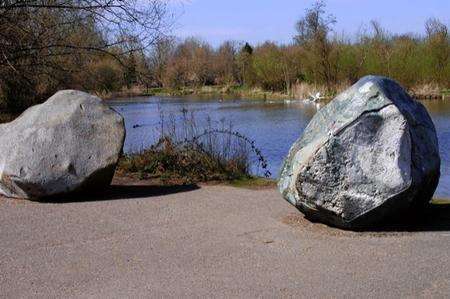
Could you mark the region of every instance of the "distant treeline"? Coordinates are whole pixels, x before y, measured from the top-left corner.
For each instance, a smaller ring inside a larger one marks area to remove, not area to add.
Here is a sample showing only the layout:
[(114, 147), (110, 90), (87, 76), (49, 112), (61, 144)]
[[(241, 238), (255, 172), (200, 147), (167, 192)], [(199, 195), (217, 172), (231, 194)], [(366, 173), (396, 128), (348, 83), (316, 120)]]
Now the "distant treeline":
[[(75, 88), (102, 93), (107, 93), (139, 86), (143, 88), (158, 87), (178, 88), (214, 85), (256, 87), (266, 90), (283, 92), (300, 96), (314, 88), (332, 94), (367, 74), (385, 75), (393, 78), (416, 93), (434, 92), (450, 88), (450, 39), (447, 25), (436, 19), (430, 18), (424, 25), (426, 34), (393, 34), (373, 20), (368, 28), (354, 37), (334, 33), (335, 18), (325, 12), (325, 2), (319, 1), (305, 12), (304, 16), (295, 24), (297, 32), (291, 44), (283, 45), (271, 42), (255, 45), (242, 42), (228, 41), (216, 48), (204, 41), (194, 38), (181, 40), (165, 35), (166, 6), (163, 1), (148, 1), (145, 11), (133, 0), (76, 1), (72, 0), (56, 1), (18, 1), (11, 7), (0, 5), (0, 102), (4, 109), (19, 110), (43, 99), (58, 89)], [(117, 18), (123, 18), (123, 23), (117, 22)], [(35, 2), (42, 6), (29, 6)], [(132, 8), (136, 15), (129, 15)]]
[(160, 40), (149, 58), (155, 85), (175, 88), (188, 86), (219, 85), (234, 84), (262, 88), (266, 90), (292, 92), (301, 89), (303, 85), (315, 85), (317, 89), (323, 89), (331, 93), (358, 80), (362, 76), (369, 74), (385, 75), (394, 78), (408, 88), (444, 89), (450, 87), (450, 39), (447, 26), (436, 19), (429, 19), (424, 25), (427, 35), (406, 34), (400, 35), (392, 34), (375, 21), (371, 22), (369, 28), (352, 38), (332, 33), (336, 21), (332, 15), (326, 15), (324, 2), (319, 1), (311, 8), (307, 10), (305, 16), (296, 23), (297, 34), (290, 45), (282, 45), (272, 42), (267, 42), (254, 46), (248, 44), (229, 41), (225, 42), (216, 49), (206, 42), (191, 37), (180, 42), (170, 39)]

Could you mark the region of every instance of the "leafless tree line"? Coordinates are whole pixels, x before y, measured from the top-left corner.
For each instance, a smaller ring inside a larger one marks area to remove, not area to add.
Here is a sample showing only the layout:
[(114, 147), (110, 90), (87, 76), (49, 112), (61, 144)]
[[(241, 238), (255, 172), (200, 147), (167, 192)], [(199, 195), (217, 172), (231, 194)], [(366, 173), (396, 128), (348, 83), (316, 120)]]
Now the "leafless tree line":
[(443, 89), (450, 87), (450, 38), (447, 25), (439, 20), (431, 18), (425, 23), (425, 34), (392, 34), (377, 22), (373, 21), (354, 38), (336, 34), (333, 29), (337, 19), (326, 12), (325, 2), (318, 0), (295, 24), (297, 32), (290, 44), (280, 44), (268, 42), (252, 46), (245, 42), (227, 41), (215, 48), (207, 42), (194, 38), (181, 40), (167, 35), (172, 21), (165, 0), (0, 0), (0, 109), (19, 110), (45, 98), (58, 89), (65, 88), (77, 88), (90, 91), (109, 92), (135, 86), (179, 88), (212, 85), (256, 87), (268, 90), (290, 92), (300, 85), (307, 84), (318, 86), (331, 93), (343, 85), (347, 85), (368, 74), (377, 74), (392, 77), (409, 88), (428, 84)]
[(30, 99), (37, 100), (57, 88), (84, 84), (80, 80), (80, 71), (84, 71), (88, 64), (104, 57), (110, 58), (123, 65), (129, 53), (141, 53), (153, 45), (168, 28), (167, 7), (165, 1), (153, 0), (0, 0), (0, 91), (10, 109), (18, 109), (29, 104)]

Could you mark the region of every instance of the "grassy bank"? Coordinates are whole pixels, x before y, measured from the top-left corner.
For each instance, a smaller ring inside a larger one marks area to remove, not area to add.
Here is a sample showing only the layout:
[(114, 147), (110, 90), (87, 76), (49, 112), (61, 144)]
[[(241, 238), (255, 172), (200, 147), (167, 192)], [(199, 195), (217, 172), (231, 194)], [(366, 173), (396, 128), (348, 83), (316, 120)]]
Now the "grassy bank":
[(227, 182), (229, 184), (234, 187), (252, 189), (276, 188), (277, 184), (277, 180), (260, 177), (246, 177), (240, 179), (234, 180)]
[(431, 202), (434, 205), (450, 205), (450, 198), (433, 198)]
[[(195, 87), (165, 88), (166, 87), (154, 88), (147, 88), (138, 86), (120, 91), (107, 93), (96, 93), (102, 98), (108, 100), (113, 99), (118, 100), (125, 98), (143, 96), (190, 96), (188, 95), (215, 97), (223, 99), (236, 98), (266, 100), (304, 99), (319, 92), (322, 100), (330, 100), (338, 94), (348, 88), (351, 84), (341, 84), (329, 89), (324, 86), (304, 83), (300, 83), (293, 86), (289, 93), (280, 91), (269, 91), (254, 87), (247, 87), (235, 85), (218, 85)], [(450, 89), (444, 89), (427, 84), (414, 87), (408, 90), (412, 97), (422, 100), (443, 99), (450, 100)]]
[(293, 98), (292, 96), (282, 92), (268, 91), (258, 88), (251, 88), (239, 86), (213, 85), (215, 86), (190, 87), (170, 88), (161, 87), (159, 88), (152, 88), (136, 87), (115, 92), (93, 92), (98, 96), (106, 100), (120, 100), (121, 98), (125, 98), (143, 96), (187, 96), (191, 95), (200, 96), (214, 96), (226, 98), (233, 97), (253, 99), (268, 99), (272, 100)]
[(173, 96), (194, 95), (200, 95), (198, 96), (206, 95), (212, 95), (226, 97), (234, 97), (254, 99), (269, 99), (273, 100), (280, 99), (287, 99), (292, 97), (292, 96), (282, 92), (272, 91), (267, 91), (260, 88), (253, 88), (238, 86), (217, 85), (213, 86), (208, 86), (188, 88), (169, 89), (165, 88), (153, 89), (152, 92), (156, 95), (169, 95)]

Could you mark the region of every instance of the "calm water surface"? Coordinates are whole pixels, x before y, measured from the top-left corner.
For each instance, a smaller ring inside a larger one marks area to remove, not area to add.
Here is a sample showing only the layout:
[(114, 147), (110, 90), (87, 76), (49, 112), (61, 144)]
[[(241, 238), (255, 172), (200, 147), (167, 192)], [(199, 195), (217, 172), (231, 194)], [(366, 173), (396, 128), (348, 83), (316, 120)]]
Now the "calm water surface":
[[(291, 145), (299, 137), (320, 106), (302, 101), (284, 101), (228, 100), (193, 98), (185, 97), (181, 98), (167, 97), (145, 97), (109, 102), (112, 107), (124, 116), (127, 134), (125, 142), (125, 152), (133, 152), (138, 151), (151, 145), (159, 135), (160, 121), (160, 113), (180, 117), (182, 110), (194, 111), (197, 121), (205, 120), (207, 116), (218, 122), (222, 120), (231, 121), (234, 129), (256, 141), (256, 145), (260, 148), (267, 159), (272, 176), (276, 177), (283, 158), (288, 152)], [(440, 184), (436, 193), (437, 197), (450, 197), (450, 101), (443, 101), (436, 100), (423, 102), (431, 115), (437, 129), (442, 160)]]

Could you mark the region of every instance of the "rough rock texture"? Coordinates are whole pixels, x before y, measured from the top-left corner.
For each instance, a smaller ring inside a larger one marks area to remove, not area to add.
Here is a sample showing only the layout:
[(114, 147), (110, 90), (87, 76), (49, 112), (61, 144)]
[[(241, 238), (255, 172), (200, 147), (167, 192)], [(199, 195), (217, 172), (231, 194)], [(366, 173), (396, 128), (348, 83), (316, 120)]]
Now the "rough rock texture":
[(438, 148), (438, 142), (434, 125), (424, 106), (411, 98), (395, 81), (385, 77), (367, 76), (337, 97), (315, 115), (299, 140), (294, 143), (285, 161), (280, 173), (279, 188), (285, 198), (307, 216), (322, 222), (344, 228), (356, 228), (382, 222), (388, 217), (395, 217), (427, 203), (431, 198), (438, 184), (440, 173), (440, 160)]
[(79, 191), (93, 187), (100, 188), (110, 184), (124, 142), (125, 134), (123, 119), (120, 115), (111, 109), (98, 98), (83, 92), (72, 90), (66, 90), (58, 92), (42, 104), (34, 106), (25, 111), (22, 115), (12, 122), (0, 125), (0, 194), (10, 197), (27, 198), (39, 198), (74, 191)]

